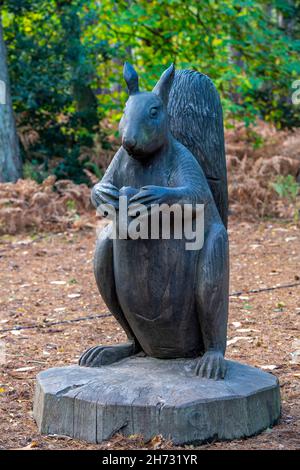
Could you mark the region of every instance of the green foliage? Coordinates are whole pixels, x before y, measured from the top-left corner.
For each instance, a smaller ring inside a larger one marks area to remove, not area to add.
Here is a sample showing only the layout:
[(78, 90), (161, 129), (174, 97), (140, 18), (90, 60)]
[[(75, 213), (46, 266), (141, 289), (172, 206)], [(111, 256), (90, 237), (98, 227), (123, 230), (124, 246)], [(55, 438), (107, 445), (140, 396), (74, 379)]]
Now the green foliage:
[(299, 185), (293, 175), (286, 175), (288, 176), (279, 175), (275, 181), (272, 185), (275, 190), (280, 198), (288, 199), (287, 200), (294, 205), (294, 221), (298, 223), (299, 217), (299, 212), (300, 208), (297, 203), (297, 197), (299, 194)]
[(43, 165), (39, 165), (37, 161), (33, 160), (32, 162), (28, 161), (25, 162), (23, 166), (23, 178), (26, 179), (30, 179), (35, 181), (40, 184), (48, 175), (48, 173), (42, 170)]
[(72, 212), (76, 211), (76, 201), (75, 201), (71, 199), (66, 201), (66, 206), (68, 210)]
[[(276, 123), (279, 127), (300, 125), (300, 109), (291, 104), (291, 83), (299, 76), (300, 70), (299, 60), (300, 42), (299, 28), (300, 4), (298, 0), (291, 2), (288, 9), (285, 2), (277, 0), (270, 2), (251, 0), (209, 0), (202, 2), (195, 0), (159, 0), (153, 1), (143, 0), (119, 1), (103, 0), (90, 8), (102, 19), (86, 32), (87, 36), (92, 35), (102, 40), (107, 40), (112, 48), (117, 51), (121, 63), (125, 59), (131, 60), (138, 66), (144, 88), (153, 86), (158, 75), (172, 60), (178, 68), (188, 67), (197, 69), (209, 75), (214, 81), (221, 93), (226, 116), (242, 119), (248, 124), (258, 116)], [(122, 83), (121, 67), (116, 68), (115, 61), (111, 60), (99, 66), (99, 73), (109, 77), (115, 68), (116, 74), (113, 78), (113, 83)], [(117, 102), (117, 96), (111, 95), (109, 100), (112, 104)], [(292, 25), (293, 18), (299, 18)]]
[(210, 76), (221, 94), (226, 119), (240, 119), (249, 124), (259, 117), (274, 123), (279, 127), (300, 126), (300, 106), (291, 104), (292, 82), (300, 77), (300, 0), (204, 0), (104, 0), (99, 1), (73, 0), (4, 0), (2, 13), (5, 38), (8, 48), (14, 107), (17, 113), (19, 132), (25, 125), (35, 130), (39, 137), (28, 147), (24, 146), (25, 161), (37, 162), (45, 173), (54, 171), (59, 178), (70, 177), (78, 182), (88, 181), (83, 169), (87, 168), (99, 176), (101, 172), (96, 163), (81, 157), (83, 147), (94, 148), (97, 133), (105, 148), (110, 144), (98, 123), (106, 117), (113, 123), (119, 120), (122, 107), (127, 96), (122, 75), (123, 60), (132, 61), (140, 72), (142, 89), (151, 89), (163, 69), (173, 61), (177, 68), (194, 68)]
[(281, 175), (279, 175), (273, 184), (273, 186), (278, 195), (282, 198), (286, 198), (291, 202), (295, 202), (296, 199), (299, 192), (299, 185), (294, 177), (295, 176), (289, 175), (285, 176)]
[(89, 181), (87, 176), (83, 172), (83, 166), (80, 160), (79, 156), (80, 146), (76, 146), (72, 149), (65, 149), (65, 156), (61, 162), (55, 167), (54, 172), (55, 176), (59, 179), (72, 179), (76, 183), (80, 184), (81, 183), (88, 183)]
[[(18, 127), (21, 133), (23, 128), (33, 129), (39, 137), (27, 148), (23, 147), (24, 159), (30, 161), (32, 168), (42, 164), (44, 173), (53, 172), (59, 177), (64, 178), (68, 177), (79, 183), (89, 181), (82, 169), (84, 164), (80, 157), (82, 147), (92, 147), (95, 133), (100, 133), (105, 141), (104, 133), (99, 129), (99, 123), (103, 115), (99, 106), (92, 83), (96, 76), (96, 72), (87, 55), (87, 51), (81, 40), (83, 19), (79, 18), (85, 3), (79, 0), (69, 1), (50, 0), (25, 2), (18, 0), (6, 1), (3, 17), (7, 45), (9, 53), (9, 67), (12, 86), (13, 103), (18, 117)], [(39, 181), (39, 176), (33, 172), (32, 176)], [(28, 175), (30, 166), (24, 167)], [(55, 162), (49, 162), (54, 158)]]

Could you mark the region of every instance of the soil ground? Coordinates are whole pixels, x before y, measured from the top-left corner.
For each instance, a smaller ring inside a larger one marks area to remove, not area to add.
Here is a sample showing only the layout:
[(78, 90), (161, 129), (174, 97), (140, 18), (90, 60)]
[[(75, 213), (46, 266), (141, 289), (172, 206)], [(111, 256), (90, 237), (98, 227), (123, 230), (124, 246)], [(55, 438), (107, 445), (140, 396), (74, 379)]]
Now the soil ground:
[[(0, 311), (0, 449), (113, 449), (172, 448), (172, 444), (157, 436), (146, 444), (140, 436), (123, 437), (119, 434), (109, 441), (98, 445), (91, 445), (62, 436), (40, 436), (32, 416), (32, 401), (36, 374), (46, 368), (76, 363), (81, 353), (92, 345), (122, 342), (125, 338), (123, 331), (112, 317), (77, 321), (70, 323), (53, 323), (107, 313), (107, 309), (98, 294), (92, 271), (92, 261), (95, 238), (94, 229), (31, 237), (27, 235), (7, 236), (0, 237), (0, 256), (1, 260), (0, 281), (1, 288)], [(275, 221), (248, 223), (231, 220), (229, 229), (231, 253), (231, 292), (244, 291), (242, 295), (231, 295), (230, 302), (227, 357), (265, 369), (278, 377), (281, 385), (282, 416), (279, 424), (257, 436), (243, 440), (228, 442), (218, 442), (202, 445), (201, 449), (300, 449), (300, 354), (299, 337), (300, 303), (300, 241), (299, 228), (292, 224)], [(296, 283), (296, 286), (264, 291), (257, 293), (244, 293), (250, 290)], [(18, 325), (35, 328), (6, 331)]]

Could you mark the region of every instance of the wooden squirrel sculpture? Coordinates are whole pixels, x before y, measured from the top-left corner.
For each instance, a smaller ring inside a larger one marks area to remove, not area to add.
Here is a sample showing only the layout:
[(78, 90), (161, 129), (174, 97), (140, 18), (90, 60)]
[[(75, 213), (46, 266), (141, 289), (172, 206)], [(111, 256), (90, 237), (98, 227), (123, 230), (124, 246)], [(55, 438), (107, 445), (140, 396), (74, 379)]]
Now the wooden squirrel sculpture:
[(116, 154), (101, 181), (92, 190), (93, 205), (110, 204), (118, 211), (120, 195), (127, 195), (129, 199), (128, 210), (142, 203), (148, 208), (153, 204), (204, 204), (204, 244), (200, 250), (185, 250), (185, 239), (111, 239), (112, 224), (106, 227), (97, 242), (94, 263), (96, 281), (101, 295), (108, 308), (125, 331), (128, 337), (127, 343), (110, 346), (98, 346), (90, 348), (80, 357), (79, 365), (94, 367), (104, 366), (138, 353), (161, 359), (194, 358), (194, 373), (200, 377), (217, 379), (224, 378), (226, 370), (225, 355), (228, 308), (228, 294), (229, 272), (227, 226), (227, 189), (222, 110), (218, 94), (209, 78), (197, 72), (184, 70), (175, 72), (173, 64), (164, 72), (152, 92), (139, 92), (138, 76), (132, 65), (125, 63), (124, 76), (129, 92), (129, 97), (120, 125), (122, 145)]

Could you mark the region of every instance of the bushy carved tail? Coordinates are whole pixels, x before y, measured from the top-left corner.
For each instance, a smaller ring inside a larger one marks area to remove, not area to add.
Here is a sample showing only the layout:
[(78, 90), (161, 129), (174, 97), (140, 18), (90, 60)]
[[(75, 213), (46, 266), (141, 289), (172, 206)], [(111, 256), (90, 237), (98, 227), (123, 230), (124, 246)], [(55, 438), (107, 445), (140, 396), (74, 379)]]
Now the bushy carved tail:
[(227, 229), (228, 209), (228, 195), (224, 137), (223, 118), (221, 102), (217, 91), (211, 80), (205, 75), (195, 71), (187, 70), (180, 70), (176, 72), (169, 98), (168, 111), (170, 122), (171, 130), (174, 137), (187, 147), (196, 158), (201, 166), (206, 176), (221, 218)]

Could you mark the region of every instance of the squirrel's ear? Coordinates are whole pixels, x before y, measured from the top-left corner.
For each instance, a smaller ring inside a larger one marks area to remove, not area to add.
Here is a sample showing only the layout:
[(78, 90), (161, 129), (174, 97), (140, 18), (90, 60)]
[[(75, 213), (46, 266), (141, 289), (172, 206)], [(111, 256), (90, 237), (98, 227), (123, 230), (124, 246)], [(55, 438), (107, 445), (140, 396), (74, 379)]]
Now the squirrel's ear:
[(173, 81), (175, 73), (175, 67), (173, 63), (172, 63), (170, 67), (164, 71), (159, 80), (153, 89), (153, 93), (158, 94), (164, 103), (166, 107), (167, 106), (169, 94)]
[(137, 73), (131, 64), (125, 61), (123, 71), (123, 75), (127, 85), (129, 95), (135, 94), (139, 92), (138, 77)]

